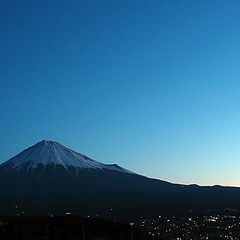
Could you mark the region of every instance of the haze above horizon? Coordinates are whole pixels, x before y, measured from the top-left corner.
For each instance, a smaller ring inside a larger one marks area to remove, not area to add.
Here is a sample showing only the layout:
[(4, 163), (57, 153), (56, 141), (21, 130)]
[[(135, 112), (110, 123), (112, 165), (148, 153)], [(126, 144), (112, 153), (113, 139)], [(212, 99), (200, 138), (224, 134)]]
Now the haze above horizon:
[(1, 89), (0, 100), (0, 142), (0, 164), (26, 148), (44, 139), (54, 140), (63, 144), (72, 149), (103, 163), (115, 163), (136, 173), (176, 183), (208, 185), (219, 184), (223, 185), (240, 186), (239, 172), (240, 114), (239, 107), (240, 97), (239, 66), (240, 50), (239, 46), (240, 36), (240, 1), (176, 1), (134, 1), (59, 1), (2, 0), (0, 10), (1, 28), (0, 61), (1, 65), (0, 78)]

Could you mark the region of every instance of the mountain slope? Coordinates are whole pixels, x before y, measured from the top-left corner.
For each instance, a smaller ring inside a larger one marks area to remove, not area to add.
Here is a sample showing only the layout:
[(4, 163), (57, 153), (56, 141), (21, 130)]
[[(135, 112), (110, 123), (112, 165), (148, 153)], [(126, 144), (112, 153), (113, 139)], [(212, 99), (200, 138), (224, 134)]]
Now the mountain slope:
[[(91, 159), (86, 156), (76, 152), (56, 142), (44, 140), (27, 149), (17, 155), (1, 165), (0, 164), (0, 169), (13, 170), (25, 170), (29, 172), (33, 171), (39, 168), (42, 168), (42, 171), (46, 171), (49, 166), (57, 168), (58, 167), (62, 167), (68, 172), (74, 169), (76, 174), (82, 169), (104, 169), (123, 172), (128, 173), (133, 173), (115, 164), (111, 165), (103, 164)], [(73, 171), (70, 172), (73, 173)]]
[(120, 214), (157, 214), (163, 211), (180, 211), (187, 209), (236, 208), (240, 207), (240, 188), (234, 188), (217, 186), (209, 187), (202, 187), (195, 185), (186, 185), (174, 184), (159, 180), (148, 178), (131, 172), (116, 165), (109, 165), (100, 163), (67, 148), (58, 143), (50, 141), (43, 141), (27, 149), (11, 159), (0, 165), (0, 213), (14, 213), (13, 205), (19, 204), (24, 206), (24, 211), (28, 213), (49, 213), (53, 212), (63, 214), (68, 208), (77, 214), (93, 212), (98, 213), (106, 211), (106, 209), (115, 208)]

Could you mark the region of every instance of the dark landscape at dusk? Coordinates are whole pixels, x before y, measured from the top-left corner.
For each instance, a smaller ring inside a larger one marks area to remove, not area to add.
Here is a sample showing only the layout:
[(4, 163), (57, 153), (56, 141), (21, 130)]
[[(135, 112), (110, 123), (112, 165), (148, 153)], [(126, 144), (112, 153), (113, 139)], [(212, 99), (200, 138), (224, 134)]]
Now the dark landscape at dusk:
[[(135, 239), (151, 239), (188, 238), (201, 239), (206, 237), (221, 239), (237, 237), (240, 229), (240, 188), (233, 187), (188, 185), (176, 184), (150, 178), (134, 173), (115, 164), (109, 165), (100, 163), (70, 149), (57, 142), (44, 140), (23, 151), (14, 157), (0, 165), (0, 187), (4, 194), (1, 198), (1, 213), (6, 217), (2, 217), (1, 226), (3, 236), (11, 235), (11, 239), (25, 239), (29, 234), (29, 240), (37, 236), (44, 239), (131, 239), (134, 230)], [(98, 234), (103, 238), (97, 238)]]
[(204, 240), (240, 240), (240, 110), (240, 73), (239, 69), (240, 55), (240, 2), (236, 0), (121, 0), (50, 0), (2, 0), (0, 4), (0, 158), (0, 240)]

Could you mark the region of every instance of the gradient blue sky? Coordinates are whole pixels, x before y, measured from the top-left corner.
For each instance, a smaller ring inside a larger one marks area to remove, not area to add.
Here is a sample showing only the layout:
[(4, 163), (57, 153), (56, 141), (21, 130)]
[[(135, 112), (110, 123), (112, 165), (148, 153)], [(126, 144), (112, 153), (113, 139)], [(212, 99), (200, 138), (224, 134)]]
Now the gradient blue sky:
[(165, 0), (100, 1), (46, 0), (2, 0), (0, 6), (0, 153), (0, 162), (7, 160), (22, 150), (43, 139), (54, 140), (104, 163), (116, 163), (135, 172), (156, 178), (179, 183), (195, 183), (203, 185), (223, 184), (240, 186), (240, 66), (240, 2), (232, 0), (193, 1)]

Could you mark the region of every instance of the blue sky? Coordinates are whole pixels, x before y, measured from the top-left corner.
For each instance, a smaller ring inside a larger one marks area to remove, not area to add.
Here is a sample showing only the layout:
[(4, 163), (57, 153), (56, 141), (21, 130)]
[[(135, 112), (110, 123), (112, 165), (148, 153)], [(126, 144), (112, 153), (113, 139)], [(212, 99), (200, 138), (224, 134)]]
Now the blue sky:
[(0, 143), (0, 162), (7, 160), (22, 150), (44, 139), (54, 140), (104, 163), (116, 163), (135, 172), (156, 178), (179, 183), (195, 183), (203, 185), (219, 184), (240, 186), (239, 172), (240, 168), (240, 81), (240, 50), (239, 46), (240, 38), (240, 1), (208, 0), (195, 1), (177, 0), (88, 1), (38, 0), (8, 1), (2, 0), (0, 10), (1, 35), (0, 40)]

